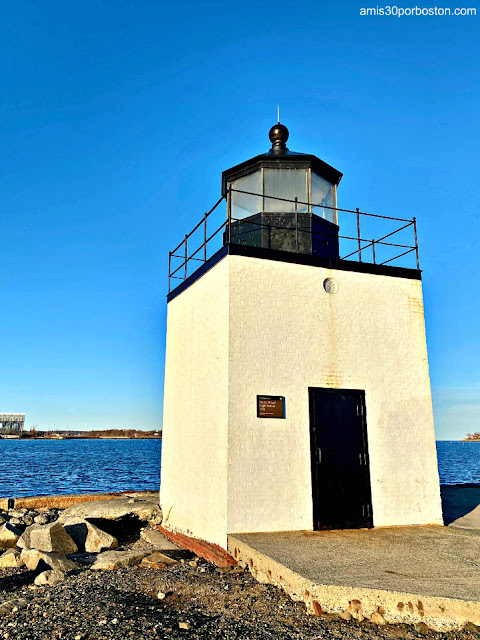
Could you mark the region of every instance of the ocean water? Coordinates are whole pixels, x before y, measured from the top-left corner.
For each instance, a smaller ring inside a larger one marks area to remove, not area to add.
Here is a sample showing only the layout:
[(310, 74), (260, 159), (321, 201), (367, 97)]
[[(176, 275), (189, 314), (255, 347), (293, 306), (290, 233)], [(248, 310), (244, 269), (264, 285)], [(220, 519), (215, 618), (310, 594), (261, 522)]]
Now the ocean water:
[(437, 442), (437, 452), (440, 480), (441, 484), (475, 484), (480, 486), (480, 442), (438, 441)]
[(34, 495), (50, 495), (131, 490), (157, 490), (160, 485), (160, 471), (161, 439), (127, 440), (18, 440), (0, 439), (0, 497), (14, 497)]
[[(161, 440), (4, 440), (0, 441), (0, 497), (9, 497), (132, 490), (157, 490), (160, 485), (160, 472)], [(441, 484), (480, 484), (480, 443), (464, 443), (456, 441), (437, 441), (437, 450)]]

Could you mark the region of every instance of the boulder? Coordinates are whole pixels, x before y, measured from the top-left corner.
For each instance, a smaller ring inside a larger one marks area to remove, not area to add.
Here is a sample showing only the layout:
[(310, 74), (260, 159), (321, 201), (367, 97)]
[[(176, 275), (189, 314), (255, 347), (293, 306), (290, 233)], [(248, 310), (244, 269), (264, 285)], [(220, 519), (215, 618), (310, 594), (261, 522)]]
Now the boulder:
[(0, 557), (0, 568), (15, 567), (20, 567), (24, 565), (24, 563), (20, 556), (20, 552), (16, 549), (9, 549), (3, 553)]
[(29, 570), (37, 570), (38, 568), (51, 569), (63, 571), (68, 571), (77, 569), (77, 565), (72, 561), (58, 554), (45, 552), (33, 549), (22, 549), (21, 558)]
[(62, 520), (62, 524), (66, 532), (74, 541), (80, 551), (85, 551), (91, 553), (97, 553), (108, 550), (116, 549), (118, 546), (118, 540), (113, 536), (103, 531), (95, 525), (82, 518), (72, 516)]
[(165, 537), (158, 529), (149, 527), (142, 530), (141, 533), (141, 538), (153, 546), (160, 551), (165, 550), (165, 551), (174, 550), (178, 551), (179, 547), (178, 547)]
[(17, 542), (21, 534), (21, 532), (14, 526), (8, 522), (0, 526), (0, 548), (6, 549), (7, 548), (14, 548), (17, 546)]
[(119, 568), (138, 565), (149, 553), (149, 551), (107, 551), (99, 554), (95, 562), (91, 568), (97, 570), (113, 570)]
[(59, 553), (65, 555), (75, 553), (78, 549), (76, 544), (64, 529), (60, 522), (57, 521), (52, 523), (44, 525), (34, 524), (27, 528), (17, 543), (20, 548), (27, 549), (34, 549), (41, 551)]
[(143, 558), (141, 562), (141, 566), (146, 566), (152, 568), (161, 569), (177, 564), (177, 561), (173, 559), (158, 551), (157, 551)]
[(161, 510), (158, 504), (145, 500), (134, 499), (130, 502), (131, 498), (119, 498), (111, 500), (102, 500), (80, 503), (67, 508), (60, 517), (60, 522), (72, 516), (88, 519), (103, 519), (114, 520), (130, 516), (136, 516), (139, 520), (152, 521), (161, 520)]
[(64, 571), (58, 570), (46, 570), (38, 575), (35, 579), (34, 582), (35, 585), (40, 586), (48, 585), (53, 586), (61, 582), (65, 579), (66, 575)]

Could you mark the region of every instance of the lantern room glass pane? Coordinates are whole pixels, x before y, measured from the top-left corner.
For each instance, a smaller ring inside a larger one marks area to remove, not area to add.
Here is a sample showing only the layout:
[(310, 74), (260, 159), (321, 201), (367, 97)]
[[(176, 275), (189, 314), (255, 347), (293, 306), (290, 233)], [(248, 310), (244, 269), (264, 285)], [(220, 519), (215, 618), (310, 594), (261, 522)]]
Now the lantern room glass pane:
[[(333, 207), (336, 206), (334, 202), (334, 194), (335, 186), (319, 176), (312, 171), (311, 178), (311, 182), (312, 204), (319, 205), (325, 205), (329, 207)], [(335, 222), (334, 211), (335, 210), (318, 207), (312, 207), (312, 213), (322, 217), (332, 222)]]
[[(242, 219), (258, 213), (262, 210), (261, 204), (262, 200), (261, 195), (249, 195), (232, 191), (232, 215), (233, 219)], [(261, 175), (260, 170), (237, 179), (231, 182), (232, 189), (236, 189), (256, 194), (262, 194)]]
[[(308, 202), (308, 170), (304, 168), (302, 169), (270, 169), (264, 168), (264, 195), (293, 200), (297, 197), (299, 201)], [(293, 213), (295, 209), (294, 202), (288, 202), (264, 197), (264, 211), (269, 212), (286, 212)], [(308, 207), (304, 205), (298, 205), (298, 212), (307, 211)]]

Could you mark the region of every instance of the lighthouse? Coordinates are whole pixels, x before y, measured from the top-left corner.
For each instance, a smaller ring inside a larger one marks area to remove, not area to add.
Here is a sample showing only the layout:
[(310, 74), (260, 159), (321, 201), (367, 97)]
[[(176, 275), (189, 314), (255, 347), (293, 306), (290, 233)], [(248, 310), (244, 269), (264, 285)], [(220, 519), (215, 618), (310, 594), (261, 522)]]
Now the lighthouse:
[(170, 255), (160, 503), (164, 514), (163, 528), (227, 548), (227, 536), (234, 533), (363, 528), (408, 525), (442, 524), (442, 519), (415, 218), (395, 218), (340, 206), (337, 195), (342, 173), (314, 155), (290, 151), (288, 129), (279, 123), (269, 130), (271, 149), (223, 172), (221, 197)]

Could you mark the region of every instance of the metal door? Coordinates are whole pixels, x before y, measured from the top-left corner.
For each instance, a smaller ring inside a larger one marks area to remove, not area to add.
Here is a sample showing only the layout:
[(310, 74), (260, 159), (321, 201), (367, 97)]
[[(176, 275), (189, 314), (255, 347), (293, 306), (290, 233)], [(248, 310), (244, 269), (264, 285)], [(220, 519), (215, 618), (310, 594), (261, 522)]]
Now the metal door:
[(309, 388), (310, 412), (311, 460), (314, 529), (340, 529), (369, 527), (373, 526), (366, 422), (365, 395), (364, 391), (315, 388)]

